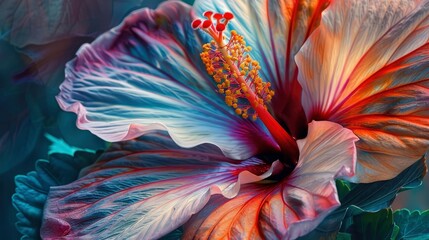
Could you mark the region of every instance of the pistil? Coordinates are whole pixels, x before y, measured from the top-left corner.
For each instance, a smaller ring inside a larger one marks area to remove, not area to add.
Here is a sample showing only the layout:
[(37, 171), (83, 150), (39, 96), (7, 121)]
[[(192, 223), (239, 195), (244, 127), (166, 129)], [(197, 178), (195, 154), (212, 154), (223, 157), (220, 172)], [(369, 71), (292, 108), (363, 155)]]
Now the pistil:
[[(208, 11), (203, 14), (207, 19), (205, 20), (197, 19), (193, 21), (192, 26), (195, 29), (199, 28), (208, 33), (214, 39), (209, 43), (203, 45), (203, 51), (201, 54), (201, 58), (206, 66), (207, 71), (214, 79), (217, 84), (218, 92), (225, 95), (225, 101), (227, 105), (233, 107), (236, 113), (246, 119), (250, 116), (255, 122), (259, 117), (279, 146), (283, 158), (279, 159), (287, 166), (292, 166), (296, 165), (299, 154), (296, 142), (282, 127), (269, 112), (266, 104), (270, 102), (274, 94), (270, 88), (272, 84), (263, 81), (259, 74), (260, 67), (258, 62), (252, 59), (250, 56), (251, 47), (245, 45), (244, 38), (233, 30), (228, 41), (223, 33), (229, 21), (234, 17), (232, 13), (228, 13), (221, 14)], [(212, 23), (214, 18), (217, 23)]]

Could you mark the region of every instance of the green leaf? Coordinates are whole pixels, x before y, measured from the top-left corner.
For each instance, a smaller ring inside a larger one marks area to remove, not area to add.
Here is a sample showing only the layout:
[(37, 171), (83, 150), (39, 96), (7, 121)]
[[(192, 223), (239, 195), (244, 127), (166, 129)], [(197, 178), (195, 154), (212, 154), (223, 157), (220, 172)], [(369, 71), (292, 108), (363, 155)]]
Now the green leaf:
[(350, 206), (354, 205), (366, 211), (377, 211), (381, 209), (389, 207), (395, 198), (397, 193), (404, 187), (408, 188), (411, 186), (417, 186), (417, 183), (421, 183), (423, 178), (427, 171), (425, 162), (425, 158), (422, 158), (401, 173), (396, 177), (390, 180), (364, 184), (358, 184), (345, 196), (341, 200), (342, 206), (336, 211), (343, 211)]
[(337, 235), (336, 240), (351, 240), (352, 238), (351, 234), (347, 233), (345, 233), (339, 232)]
[(429, 209), (423, 212), (419, 211), (415, 211), (411, 212), (407, 209), (401, 209), (403, 210), (398, 210), (394, 212), (394, 220), (395, 224), (399, 227), (399, 232), (396, 239), (429, 239)]
[(339, 198), (341, 199), (345, 197), (351, 190), (351, 184), (349, 182), (342, 180), (336, 180), (336, 186)]
[(350, 239), (365, 239), (370, 240), (372, 239), (377, 240), (390, 239), (393, 231), (394, 226), (392, 210), (390, 209), (383, 209), (377, 212), (364, 212), (360, 214), (351, 217), (353, 223), (347, 228), (347, 233), (351, 234), (352, 238)]
[(399, 231), (400, 231), (399, 227), (395, 224), (392, 232), (391, 239), (392, 240), (396, 240), (398, 236)]
[[(363, 184), (349, 184), (343, 181), (337, 181), (337, 185), (340, 199), (342, 205), (329, 215), (324, 220), (318, 227), (307, 235), (298, 239), (314, 239), (327, 238), (324, 236), (331, 236), (339, 231), (343, 221), (350, 224), (353, 221), (350, 218), (365, 211), (375, 212), (389, 207), (395, 198), (397, 193), (404, 188), (409, 188), (413, 186), (417, 186), (421, 183), (423, 178), (427, 171), (426, 162), (424, 157), (405, 170), (396, 177), (390, 180)], [(343, 232), (348, 225), (347, 223), (342, 229)], [(349, 208), (353, 206), (355, 208)]]

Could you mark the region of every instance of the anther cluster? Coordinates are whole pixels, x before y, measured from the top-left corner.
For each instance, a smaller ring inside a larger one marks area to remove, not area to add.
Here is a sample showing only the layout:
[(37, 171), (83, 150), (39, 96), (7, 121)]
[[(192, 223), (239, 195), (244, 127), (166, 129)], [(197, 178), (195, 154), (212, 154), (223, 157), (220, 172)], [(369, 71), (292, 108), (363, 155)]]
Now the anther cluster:
[[(208, 73), (212, 75), (217, 85), (217, 91), (225, 96), (225, 101), (227, 105), (233, 107), (236, 113), (245, 118), (251, 117), (255, 121), (259, 116), (254, 109), (260, 105), (267, 109), (266, 104), (270, 102), (274, 94), (270, 88), (271, 86), (269, 82), (264, 82), (259, 74), (260, 67), (259, 62), (253, 59), (250, 55), (251, 47), (246, 45), (245, 38), (232, 29), (228, 40), (223, 34), (229, 20), (233, 18), (232, 12), (223, 14), (210, 12), (205, 12), (204, 15), (208, 20), (204, 20), (197, 19), (192, 23), (192, 27), (196, 28), (200, 28), (214, 38), (211, 42), (203, 45), (203, 51), (200, 55)], [(217, 20), (213, 24), (213, 18)]]

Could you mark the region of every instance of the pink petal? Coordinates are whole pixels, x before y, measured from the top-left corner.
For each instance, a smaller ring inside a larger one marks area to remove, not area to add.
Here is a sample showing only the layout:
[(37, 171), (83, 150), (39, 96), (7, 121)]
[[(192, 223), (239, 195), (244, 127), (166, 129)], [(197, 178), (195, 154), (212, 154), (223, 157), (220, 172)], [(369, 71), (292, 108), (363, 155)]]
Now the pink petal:
[(303, 104), (309, 120), (314, 119), (325, 119), (336, 122), (352, 130), (362, 140), (357, 143), (358, 155), (357, 174), (354, 181), (369, 182), (390, 179), (422, 157), (429, 147), (429, 105), (428, 76), (429, 60), (428, 56), (429, 24), (429, 1), (390, 0), (386, 1), (346, 0), (344, 1), (334, 1), (325, 12), (321, 24), (296, 56), (296, 60), (300, 71), (299, 80), (303, 87)]
[(191, 26), (191, 7), (179, 2), (168, 2), (163, 4), (156, 10), (143, 9), (135, 12), (125, 19), (122, 25), (101, 36), (90, 45), (83, 45), (77, 54), (77, 58), (67, 65), (65, 82), (60, 87), (61, 91), (57, 98), (62, 109), (74, 112), (78, 115), (77, 127), (88, 130), (107, 141), (118, 141), (131, 139), (155, 130), (168, 130), (173, 139), (182, 147), (191, 147), (204, 143), (216, 144), (227, 156), (237, 159), (244, 159), (265, 151), (275, 151), (278, 147), (260, 121), (254, 122), (246, 120), (234, 113), (234, 110), (226, 105), (222, 96), (215, 91), (215, 81), (207, 74), (199, 55), (203, 44), (207, 41), (198, 36)]
[(294, 239), (310, 232), (332, 211), (340, 205), (334, 179), (339, 178), (349, 178), (353, 176), (356, 159), (355, 143), (358, 139), (351, 131), (331, 122), (312, 122), (309, 126), (309, 132), (306, 139), (298, 141), (300, 152), (299, 163), (290, 176), (278, 183), (274, 183), (267, 180), (243, 186), (238, 196), (232, 199), (226, 199), (221, 196), (212, 198), (208, 204), (185, 225), (185, 232), (184, 239)]
[(183, 149), (177, 146), (167, 135), (159, 133), (148, 135), (139, 139), (115, 144), (93, 165), (83, 171), (80, 179), (68, 185), (53, 187), (50, 190), (44, 213), (44, 219), (41, 231), (42, 238), (53, 239), (63, 238), (106, 239), (114, 238), (123, 239), (156, 239), (172, 231), (185, 223), (191, 216), (199, 211), (208, 201), (211, 195), (218, 194), (227, 198), (234, 198), (240, 190), (240, 185), (260, 180), (270, 176), (280, 166), (277, 161), (271, 166), (256, 158), (242, 161), (233, 161), (224, 157), (219, 150), (211, 145), (204, 145), (191, 149)]

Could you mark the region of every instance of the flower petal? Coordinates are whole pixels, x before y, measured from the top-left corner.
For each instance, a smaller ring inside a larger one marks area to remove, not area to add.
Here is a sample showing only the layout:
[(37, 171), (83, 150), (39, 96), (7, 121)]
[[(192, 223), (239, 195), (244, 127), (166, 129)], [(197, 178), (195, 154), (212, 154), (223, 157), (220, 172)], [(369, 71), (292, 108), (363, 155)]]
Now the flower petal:
[(114, 238), (125, 239), (156, 239), (172, 231), (183, 224), (206, 204), (212, 194), (221, 194), (225, 197), (231, 198), (237, 195), (241, 184), (258, 181), (267, 177), (281, 165), (277, 161), (271, 166), (258, 159), (252, 159), (241, 161), (235, 161), (225, 158), (217, 148), (212, 145), (202, 145), (192, 149), (184, 149), (177, 146), (167, 135), (159, 133), (153, 133), (136, 140), (114, 144), (96, 163), (83, 171), (80, 179), (68, 185), (51, 188), (45, 208), (43, 225), (41, 232), (42, 238), (75, 238), (108, 239)]
[(420, 158), (427, 151), (429, 144), (429, 93), (428, 89), (429, 47), (429, 1), (388, 0), (390, 1), (347, 0), (345, 1), (334, 1), (325, 13), (321, 24), (296, 56), (297, 63), (300, 70), (299, 80), (304, 89), (303, 104), (309, 119), (327, 119), (339, 123), (352, 130), (362, 140), (358, 142), (358, 157), (357, 174), (354, 181), (368, 182), (391, 179)]
[(243, 186), (238, 196), (230, 200), (219, 196), (212, 198), (205, 208), (193, 217), (185, 226), (185, 239), (294, 239), (311, 231), (332, 211), (340, 205), (338, 198), (334, 179), (338, 177), (348, 178), (353, 176), (356, 157), (355, 143), (358, 139), (351, 131), (331, 122), (314, 122), (309, 124), (309, 132), (306, 139), (298, 141), (300, 152), (299, 163), (290, 176), (278, 183), (262, 182), (248, 184)]
[(262, 123), (246, 120), (235, 114), (232, 108), (228, 107), (214, 89), (214, 81), (206, 73), (199, 55), (201, 50), (202, 40), (196, 36), (190, 24), (191, 18), (191, 8), (182, 3), (178, 2), (168, 2), (163, 4), (155, 11), (147, 9), (135, 12), (127, 18), (121, 26), (103, 35), (91, 45), (84, 45), (77, 54), (77, 58), (68, 64), (65, 81), (61, 86), (61, 91), (57, 98), (62, 109), (78, 113), (78, 127), (85, 129), (108, 141), (128, 140), (157, 129), (168, 130), (173, 139), (182, 147), (192, 147), (202, 143), (212, 143), (220, 147), (227, 156), (238, 159), (244, 159), (266, 150), (278, 149), (278, 145), (274, 142)]
[(330, 0), (300, 0), (296, 1), (274, 0), (238, 0), (234, 1), (204, 0), (196, 0), (194, 7), (199, 17), (203, 12), (208, 10), (222, 12), (231, 12), (236, 16), (228, 25), (229, 30), (233, 29), (244, 36), (247, 43), (253, 49), (251, 53), (252, 57), (260, 62), (261, 68), (261, 76), (266, 81), (271, 81), (276, 92), (272, 101), (272, 105), (277, 118), (286, 123), (294, 136), (304, 137), (306, 133), (307, 123), (305, 120), (305, 115), (301, 106), (301, 88), (297, 81), (298, 71), (294, 60), (294, 56), (299, 50), (312, 31), (316, 28), (320, 21), (321, 13), (328, 4)]

